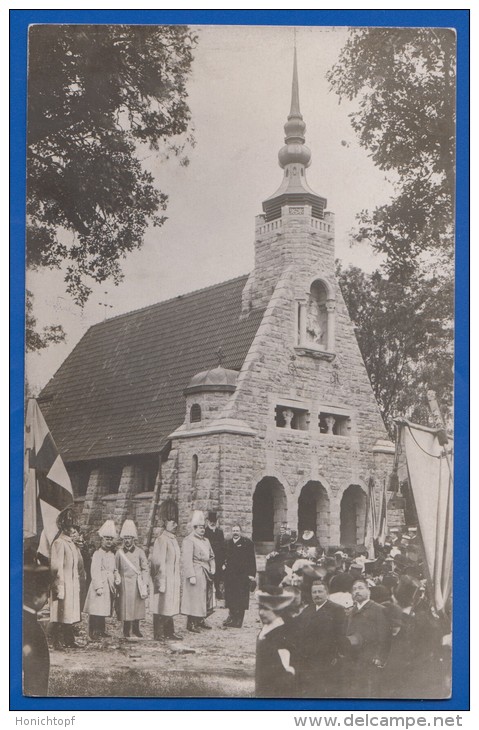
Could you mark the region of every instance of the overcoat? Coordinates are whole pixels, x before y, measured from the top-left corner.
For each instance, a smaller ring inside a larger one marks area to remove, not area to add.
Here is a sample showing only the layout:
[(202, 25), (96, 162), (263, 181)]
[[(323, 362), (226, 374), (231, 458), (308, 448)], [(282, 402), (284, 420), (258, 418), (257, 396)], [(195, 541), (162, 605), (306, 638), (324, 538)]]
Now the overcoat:
[(155, 541), (151, 556), (151, 574), (153, 585), (153, 595), (151, 601), (151, 613), (167, 616), (174, 616), (180, 612), (180, 549), (175, 535), (165, 530)]
[(51, 570), (54, 577), (50, 600), (50, 621), (71, 624), (81, 621), (80, 598), (79, 552), (71, 538), (62, 533), (53, 541), (51, 549)]
[(351, 654), (346, 670), (345, 677), (349, 686), (350, 697), (362, 697), (371, 698), (380, 696), (383, 677), (381, 669), (375, 666), (374, 661), (378, 660), (383, 664), (387, 661), (391, 643), (391, 632), (385, 609), (370, 599), (359, 611), (355, 606), (348, 618), (346, 636), (354, 638)]
[[(193, 531), (183, 540), (182, 547), (183, 579), (183, 589), (181, 601), (181, 613), (193, 617), (204, 617), (213, 611), (213, 584), (212, 577), (215, 571), (214, 554), (208, 538), (196, 536)], [(196, 584), (192, 585), (189, 580), (190, 577), (196, 577)]]
[(338, 656), (343, 646), (346, 627), (346, 616), (343, 608), (328, 600), (318, 608), (313, 604), (309, 605), (296, 617), (291, 622), (291, 627), (298, 656), (298, 676), (302, 697), (317, 697), (338, 696), (340, 690), (337, 670)]
[(236, 543), (233, 539), (226, 541), (224, 578), (225, 590), (225, 604), (226, 608), (236, 610), (246, 610), (249, 606), (249, 576), (255, 577), (256, 573), (256, 564), (254, 546), (253, 541), (241, 535), (239, 539)]
[(143, 550), (135, 545), (130, 551), (123, 548), (119, 548), (115, 556), (116, 568), (121, 579), (118, 593), (117, 610), (118, 618), (123, 621), (131, 621), (145, 618), (145, 598), (141, 597), (138, 583), (139, 579), (145, 587), (149, 584), (149, 568), (147, 559)]
[[(120, 580), (115, 563), (115, 554), (111, 551), (106, 551), (101, 547), (92, 555), (91, 570), (91, 580), (85, 603), (84, 610), (91, 615), (102, 616), (112, 616), (113, 600), (116, 594), (116, 587)], [(102, 595), (97, 595), (96, 591), (99, 587), (103, 589)]]
[(209, 527), (206, 527), (205, 532), (205, 536), (209, 541), (213, 550), (215, 558), (215, 570), (216, 574), (221, 575), (222, 568), (224, 563), (225, 541), (223, 530), (218, 527), (214, 530)]

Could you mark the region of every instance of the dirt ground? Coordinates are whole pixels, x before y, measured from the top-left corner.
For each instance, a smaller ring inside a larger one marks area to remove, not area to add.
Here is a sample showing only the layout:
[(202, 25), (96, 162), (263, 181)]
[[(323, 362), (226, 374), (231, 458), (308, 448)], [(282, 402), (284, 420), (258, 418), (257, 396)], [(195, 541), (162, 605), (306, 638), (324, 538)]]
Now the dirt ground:
[(221, 626), (227, 615), (227, 610), (219, 606), (206, 622), (213, 628), (197, 634), (186, 631), (186, 616), (175, 617), (175, 631), (183, 637), (182, 641), (153, 641), (152, 616), (147, 610), (147, 618), (139, 624), (144, 638), (123, 639), (121, 623), (115, 618), (107, 619), (107, 631), (111, 637), (91, 642), (86, 633), (88, 617), (84, 614), (76, 641), (83, 647), (78, 649), (51, 650), (50, 696), (186, 696), (253, 697), (254, 691), (255, 640), (260, 627), (257, 609), (253, 598), (241, 629), (226, 629)]

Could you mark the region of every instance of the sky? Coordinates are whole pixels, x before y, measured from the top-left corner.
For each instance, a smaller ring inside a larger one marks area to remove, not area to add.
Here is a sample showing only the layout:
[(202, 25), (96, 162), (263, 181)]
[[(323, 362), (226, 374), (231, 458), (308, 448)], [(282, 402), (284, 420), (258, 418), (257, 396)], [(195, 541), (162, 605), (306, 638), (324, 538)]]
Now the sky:
[[(140, 151), (145, 167), (152, 172), (160, 189), (168, 195), (167, 222), (160, 228), (149, 228), (142, 248), (132, 253), (123, 261), (124, 280), (118, 287), (109, 282), (96, 286), (84, 310), (77, 307), (65, 292), (62, 271), (27, 272), (27, 287), (33, 291), (38, 325), (63, 324), (67, 341), (26, 357), (26, 377), (32, 394), (38, 394), (90, 326), (104, 319), (248, 273), (254, 266), (254, 217), (262, 212), (261, 203), (277, 189), (283, 176), (276, 157), (284, 142), (283, 126), (290, 108), (294, 34), (293, 28), (258, 26), (203, 26), (197, 29), (199, 39), (188, 88), (196, 146), (187, 150), (190, 163), (187, 167), (152, 150)], [(300, 104), (306, 127), (306, 143), (312, 151), (312, 163), (306, 174), (310, 187), (328, 200), (327, 209), (335, 213), (336, 255), (344, 264), (353, 263), (370, 272), (378, 263), (367, 243), (350, 248), (349, 234), (358, 212), (386, 202), (393, 191), (383, 172), (375, 168), (366, 151), (358, 145), (348, 117), (355, 105), (342, 101), (330, 89), (325, 76), (348, 37), (346, 28), (302, 27), (296, 29)]]

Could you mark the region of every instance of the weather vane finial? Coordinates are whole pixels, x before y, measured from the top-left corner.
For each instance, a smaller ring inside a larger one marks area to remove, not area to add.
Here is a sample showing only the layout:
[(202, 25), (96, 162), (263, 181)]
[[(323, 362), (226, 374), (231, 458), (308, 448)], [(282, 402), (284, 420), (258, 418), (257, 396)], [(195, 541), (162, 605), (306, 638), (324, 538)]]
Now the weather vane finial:
[(218, 365), (220, 368), (223, 364), (224, 360), (224, 353), (222, 347), (220, 346), (216, 352), (216, 356), (218, 361)]

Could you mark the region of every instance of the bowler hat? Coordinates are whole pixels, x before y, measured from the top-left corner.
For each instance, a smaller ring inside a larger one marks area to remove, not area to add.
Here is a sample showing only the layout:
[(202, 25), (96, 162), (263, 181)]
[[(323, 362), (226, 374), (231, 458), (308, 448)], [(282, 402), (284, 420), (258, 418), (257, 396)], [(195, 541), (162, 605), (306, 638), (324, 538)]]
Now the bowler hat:
[(215, 523), (217, 522), (217, 512), (213, 511), (208, 511), (207, 516), (208, 521)]
[(277, 586), (264, 586), (263, 589), (256, 592), (256, 596), (259, 607), (267, 608), (277, 612), (290, 608), (296, 601), (298, 593), (295, 589), (289, 588), (287, 590)]

